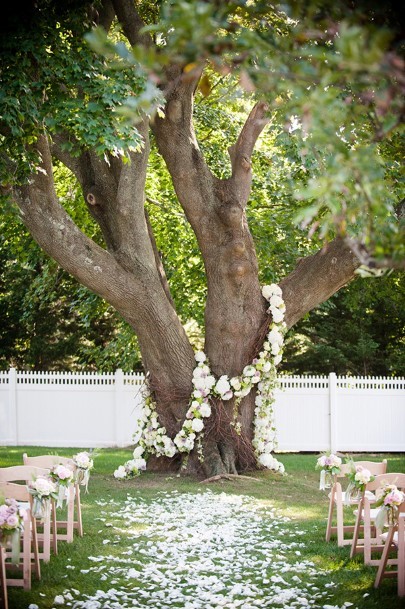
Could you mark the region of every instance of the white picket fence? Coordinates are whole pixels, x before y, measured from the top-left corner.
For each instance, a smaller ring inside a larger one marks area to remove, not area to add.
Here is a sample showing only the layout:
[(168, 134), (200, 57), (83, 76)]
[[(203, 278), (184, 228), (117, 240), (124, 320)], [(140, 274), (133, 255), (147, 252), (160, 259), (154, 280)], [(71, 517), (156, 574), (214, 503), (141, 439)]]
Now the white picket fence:
[[(142, 407), (141, 386), (144, 378), (142, 374), (124, 374), (120, 369), (113, 373), (96, 374), (92, 373), (30, 372), (12, 369), (0, 373), (0, 445), (16, 445), (66, 447), (101, 447), (130, 445)], [(332, 373), (327, 376), (280, 376), (280, 387), (276, 392), (275, 413), (279, 451), (310, 451), (337, 450), (351, 452), (405, 452), (405, 378), (338, 377)]]

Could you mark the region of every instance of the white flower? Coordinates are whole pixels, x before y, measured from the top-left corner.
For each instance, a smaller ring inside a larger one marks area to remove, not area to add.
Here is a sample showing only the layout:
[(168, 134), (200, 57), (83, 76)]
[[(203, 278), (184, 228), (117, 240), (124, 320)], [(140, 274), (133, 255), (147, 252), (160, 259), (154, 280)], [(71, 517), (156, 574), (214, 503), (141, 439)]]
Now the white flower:
[(193, 379), (193, 383), (194, 387), (198, 390), (205, 390), (206, 388), (206, 378), (208, 377), (204, 377), (200, 378), (195, 378)]
[(200, 406), (199, 410), (202, 417), (209, 417), (211, 414), (211, 407), (208, 403), (204, 402), (200, 405)]
[(32, 484), (32, 488), (36, 491), (41, 495), (45, 496), (55, 492), (56, 488), (53, 482), (46, 478), (42, 476), (38, 476)]
[(241, 386), (241, 383), (238, 377), (233, 377), (230, 381), (230, 385), (236, 390), (240, 390)]
[(268, 341), (272, 344), (277, 344), (282, 345), (284, 341), (283, 339), (283, 335), (281, 334), (277, 328), (273, 328), (269, 333), (267, 336)]
[(114, 477), (118, 479), (122, 479), (126, 478), (127, 474), (125, 467), (122, 465), (120, 465), (117, 470), (114, 471)]
[(216, 381), (214, 376), (210, 375), (208, 376), (207, 376), (205, 380), (206, 380), (206, 386), (209, 390), (210, 389), (214, 386)]
[(204, 424), (202, 420), (197, 418), (194, 418), (192, 422), (192, 429), (196, 432), (200, 432), (204, 428)]
[(265, 467), (271, 469), (273, 468), (274, 464), (274, 459), (271, 454), (266, 453), (262, 453), (259, 457), (259, 463)]
[(199, 351), (197, 352), (196, 352), (194, 357), (197, 362), (202, 362), (206, 361), (206, 356), (204, 352), (200, 351)]
[(283, 299), (278, 295), (272, 295), (269, 301), (271, 307), (275, 307), (279, 308), (280, 306), (284, 304), (283, 301)]
[(254, 375), (256, 371), (255, 367), (251, 365), (247, 365), (243, 370), (243, 375), (247, 377), (250, 377)]
[(366, 484), (370, 481), (371, 477), (371, 473), (368, 469), (364, 468), (360, 469), (355, 475), (355, 480), (357, 481), (361, 484)]
[(282, 355), (280, 354), (276, 355), (276, 356), (273, 361), (275, 366), (276, 366), (280, 363), (282, 359)]
[(80, 452), (73, 456), (73, 459), (75, 463), (79, 468), (84, 469), (92, 469), (93, 465), (93, 460), (92, 460), (87, 452)]
[(281, 322), (284, 318), (284, 313), (278, 309), (274, 307), (271, 307), (270, 309), (272, 316), (274, 322), (277, 323)]
[(141, 457), (144, 452), (144, 448), (142, 446), (138, 446), (134, 449), (133, 454), (134, 459)]
[(225, 394), (231, 390), (231, 388), (228, 379), (226, 375), (222, 375), (218, 381), (215, 386), (215, 391), (221, 395), (221, 396)]
[(62, 595), (57, 595), (54, 600), (53, 603), (56, 605), (63, 605), (65, 602), (64, 596)]
[(263, 372), (269, 372), (271, 368), (271, 363), (268, 361), (266, 361), (263, 365)]
[(273, 343), (271, 349), (271, 353), (276, 356), (277, 355), (279, 354), (280, 350), (280, 345), (277, 343)]
[(257, 395), (255, 398), (255, 405), (258, 406), (262, 406), (263, 404), (263, 399), (261, 395)]

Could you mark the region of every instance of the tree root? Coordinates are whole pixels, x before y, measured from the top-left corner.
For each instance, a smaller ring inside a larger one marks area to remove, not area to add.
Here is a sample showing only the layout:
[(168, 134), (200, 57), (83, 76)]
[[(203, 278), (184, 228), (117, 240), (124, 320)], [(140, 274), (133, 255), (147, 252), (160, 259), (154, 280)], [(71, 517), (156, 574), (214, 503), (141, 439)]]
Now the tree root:
[(224, 474), (219, 474), (205, 479), (200, 483), (209, 483), (217, 481), (221, 479), (231, 480), (235, 479), (240, 480), (244, 480), (242, 479), (253, 481), (261, 481), (258, 479), (253, 477), (236, 474), (222, 473)]

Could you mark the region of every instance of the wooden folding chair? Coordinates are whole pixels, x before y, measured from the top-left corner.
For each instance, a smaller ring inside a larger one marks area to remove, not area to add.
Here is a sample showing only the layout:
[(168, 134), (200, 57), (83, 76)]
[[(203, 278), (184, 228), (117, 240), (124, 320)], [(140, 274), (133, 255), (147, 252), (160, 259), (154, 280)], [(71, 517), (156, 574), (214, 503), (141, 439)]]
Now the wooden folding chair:
[[(336, 534), (337, 538), (337, 543), (339, 547), (351, 544), (352, 539), (345, 538), (345, 533), (354, 533), (354, 525), (344, 525), (344, 507), (347, 503), (346, 492), (342, 490), (342, 485), (339, 479), (345, 478), (351, 470), (351, 464), (341, 464), (340, 473), (334, 476), (334, 482), (329, 497), (329, 502), (328, 517), (325, 537), (326, 541), (330, 541), (332, 534)], [(374, 475), (385, 474), (387, 466), (387, 460), (381, 462), (359, 461), (354, 462), (354, 466), (361, 466), (367, 469)], [(358, 499), (349, 501), (352, 507), (358, 504)], [(334, 515), (336, 511), (336, 525), (333, 525)], [(373, 496), (369, 493), (369, 500), (372, 501), (374, 500)]]
[[(398, 507), (398, 521), (394, 522), (390, 524), (388, 532), (382, 535), (385, 542), (374, 584), (375, 589), (379, 586), (384, 577), (397, 577), (398, 581), (398, 597), (405, 597), (405, 502)], [(396, 551), (397, 557), (393, 559), (389, 559), (389, 555), (392, 551)], [(397, 570), (387, 568), (389, 564), (397, 566)]]
[[(47, 469), (31, 466), (22, 465), (3, 468), (0, 468), (0, 483), (11, 482), (17, 482), (27, 484), (38, 476), (47, 476), (49, 472)], [(51, 512), (50, 517), (45, 519), (40, 525), (43, 529), (42, 532), (37, 534), (38, 540), (41, 544), (41, 550), (38, 557), (46, 562), (50, 561), (50, 555), (51, 545), (54, 553), (57, 554), (57, 541), (55, 529), (54, 527), (51, 544), (51, 518), (54, 518), (55, 511), (53, 500), (51, 503)], [(29, 505), (32, 511), (32, 496), (29, 492)], [(35, 519), (31, 510), (31, 516), (34, 521)], [(35, 522), (36, 530), (39, 523)]]
[[(350, 556), (352, 559), (356, 553), (364, 553), (364, 565), (379, 566), (380, 562), (380, 558), (376, 559), (371, 557), (373, 552), (383, 552), (384, 548), (381, 537), (382, 531), (378, 530), (375, 525), (375, 521), (379, 508), (372, 508), (368, 497), (365, 492), (355, 512), (356, 518), (355, 528), (352, 541)], [(373, 492), (387, 484), (394, 484), (401, 490), (405, 490), (405, 473), (389, 473), (376, 476), (374, 480), (366, 485), (366, 491)], [(363, 531), (363, 538), (360, 537), (360, 531)]]
[(8, 600), (7, 587), (6, 574), (5, 557), (6, 553), (4, 548), (0, 544), (0, 584), (1, 588), (0, 593), (0, 600), (1, 604), (0, 606), (4, 609), (8, 609)]
[[(72, 542), (74, 529), (77, 529), (79, 536), (83, 537), (83, 531), (80, 496), (80, 488), (79, 484), (72, 482), (67, 489), (67, 513), (66, 520), (55, 520), (55, 524), (57, 539), (62, 541)], [(49, 469), (56, 465), (63, 465), (71, 469), (75, 473), (76, 467), (72, 459), (55, 455), (46, 455), (30, 457), (24, 452), (23, 457), (24, 464)], [(65, 529), (66, 533), (59, 532), (59, 529)], [(76, 520), (75, 517), (75, 506), (76, 508)]]
[[(2, 572), (4, 568), (5, 587), (10, 586), (22, 586), (26, 590), (31, 589), (31, 576), (33, 568), (39, 580), (41, 576), (39, 559), (38, 542), (36, 532), (35, 522), (32, 518), (29, 493), (26, 487), (20, 484), (9, 483), (5, 483), (0, 483), (0, 493), (9, 499), (16, 499), (20, 505), (23, 505), (25, 511), (23, 522), (23, 530), (21, 534), (22, 549), (19, 558), (19, 562), (15, 564), (6, 561), (12, 556), (11, 548), (1, 548), (3, 557)], [(22, 572), (22, 577), (7, 577), (7, 570)], [(1, 578), (3, 589), (3, 574)]]

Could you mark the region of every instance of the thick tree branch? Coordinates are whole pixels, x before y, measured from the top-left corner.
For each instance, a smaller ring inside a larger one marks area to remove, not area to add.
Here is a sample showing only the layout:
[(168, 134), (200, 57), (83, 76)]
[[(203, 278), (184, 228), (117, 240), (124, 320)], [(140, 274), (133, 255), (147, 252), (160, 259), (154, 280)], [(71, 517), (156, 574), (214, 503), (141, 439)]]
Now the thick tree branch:
[(335, 239), (315, 254), (300, 260), (295, 270), (280, 282), (286, 306), (286, 323), (288, 327), (292, 326), (308, 312), (326, 300), (342, 287), (354, 278), (354, 274), (359, 265), (358, 259), (342, 239)]
[(69, 169), (75, 176), (79, 182), (83, 182), (84, 176), (82, 170), (82, 166), (83, 160), (80, 159), (80, 157), (75, 157), (70, 154), (65, 148), (64, 150), (64, 145), (69, 141), (69, 137), (60, 133), (54, 135), (52, 141), (51, 149), (52, 155)]
[(137, 11), (133, 0), (111, 0), (118, 19), (128, 40), (133, 47), (136, 44), (141, 44), (146, 45), (150, 44), (150, 37), (146, 34), (141, 34), (140, 31), (144, 24)]
[(98, 25), (104, 28), (107, 33), (111, 26), (115, 16), (115, 12), (114, 7), (111, 0), (103, 0), (102, 5), (98, 12)]
[(269, 120), (266, 116), (266, 112), (268, 108), (267, 104), (259, 101), (254, 107), (250, 113), (235, 144), (229, 147), (228, 151), (230, 156), (232, 168), (232, 179), (234, 183), (237, 202), (243, 207), (245, 207), (249, 198), (252, 178), (251, 159), (254, 147), (259, 136)]
[(38, 173), (32, 176), (29, 185), (14, 189), (14, 198), (20, 209), (23, 221), (41, 247), (80, 282), (112, 305), (134, 329), (138, 337), (143, 355), (145, 367), (159, 374), (162, 385), (171, 386), (177, 391), (182, 387), (186, 393), (190, 390), (190, 380), (194, 362), (192, 350), (183, 328), (163, 289), (160, 276), (157, 271), (153, 252), (147, 232), (146, 221), (144, 223), (150, 251), (139, 251), (137, 266), (130, 272), (109, 253), (83, 234), (58, 202), (53, 183), (51, 155), (46, 135), (38, 139), (38, 147), (42, 160)]

